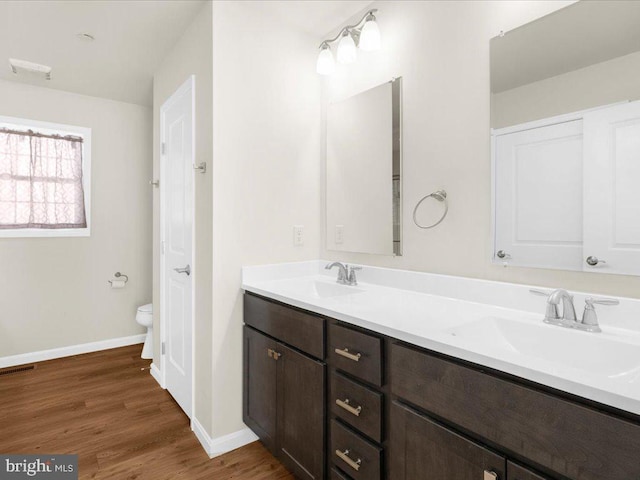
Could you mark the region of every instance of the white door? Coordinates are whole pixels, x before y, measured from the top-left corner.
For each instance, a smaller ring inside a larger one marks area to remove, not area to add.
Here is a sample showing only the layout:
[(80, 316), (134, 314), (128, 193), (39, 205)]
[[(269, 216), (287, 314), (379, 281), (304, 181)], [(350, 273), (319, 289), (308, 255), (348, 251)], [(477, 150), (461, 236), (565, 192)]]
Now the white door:
[[(585, 151), (584, 173), (585, 177), (584, 192), (585, 217), (584, 222), (584, 248), (583, 265), (585, 271), (595, 271), (605, 273), (640, 275), (640, 102), (633, 102), (589, 113), (584, 117)], [(587, 257), (592, 257), (588, 264)]]
[(582, 262), (583, 219), (583, 147), (582, 120), (575, 120), (515, 132), (496, 135), (494, 147), (495, 229), (494, 262), (502, 261), (500, 250), (506, 254), (505, 260), (515, 265), (580, 270)]
[(194, 122), (194, 82), (192, 77), (166, 101), (161, 110), (162, 169), (160, 183), (162, 198), (161, 214), (162, 254), (162, 338), (164, 342), (164, 354), (162, 359), (166, 388), (189, 417), (192, 413), (193, 325), (193, 258), (193, 206)]

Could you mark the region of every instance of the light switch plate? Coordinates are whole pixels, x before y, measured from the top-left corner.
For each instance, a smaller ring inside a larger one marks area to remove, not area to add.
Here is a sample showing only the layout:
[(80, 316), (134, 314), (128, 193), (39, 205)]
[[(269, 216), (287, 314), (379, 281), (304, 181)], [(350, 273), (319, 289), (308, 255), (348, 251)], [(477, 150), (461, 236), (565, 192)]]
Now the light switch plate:
[(344, 242), (344, 225), (335, 225), (335, 236), (334, 240), (335, 244), (343, 244)]
[(304, 226), (302, 225), (294, 225), (293, 227), (293, 231), (294, 237), (293, 242), (294, 246), (303, 246), (304, 244)]

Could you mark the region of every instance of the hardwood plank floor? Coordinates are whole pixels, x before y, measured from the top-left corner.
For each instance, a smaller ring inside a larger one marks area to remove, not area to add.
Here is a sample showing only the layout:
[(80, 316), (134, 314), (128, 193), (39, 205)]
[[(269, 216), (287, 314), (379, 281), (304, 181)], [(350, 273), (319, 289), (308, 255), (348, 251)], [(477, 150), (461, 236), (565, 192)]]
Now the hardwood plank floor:
[(159, 387), (149, 373), (149, 360), (140, 360), (141, 345), (126, 347), (39, 363), (34, 371), (0, 375), (0, 453), (37, 454), (79, 454), (79, 479), (156, 480), (178, 479), (183, 480), (293, 480), (293, 476), (258, 442), (210, 460), (189, 427), (189, 420), (168, 393)]

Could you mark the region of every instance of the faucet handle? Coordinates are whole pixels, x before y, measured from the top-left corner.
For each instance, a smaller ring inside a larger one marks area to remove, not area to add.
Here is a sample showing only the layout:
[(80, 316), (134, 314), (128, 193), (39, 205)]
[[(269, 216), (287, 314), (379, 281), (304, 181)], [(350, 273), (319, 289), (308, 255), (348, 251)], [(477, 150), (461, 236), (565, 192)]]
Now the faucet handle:
[(349, 266), (348, 269), (348, 276), (347, 280), (349, 285), (353, 286), (357, 285), (357, 282), (356, 271), (362, 270), (362, 266)]
[[(551, 303), (547, 301), (545, 316), (545, 321), (548, 322), (553, 323), (557, 321), (561, 318), (560, 316), (558, 304)], [(546, 297), (549, 299), (553, 292), (537, 289), (530, 289), (530, 293), (537, 295)]]
[(601, 330), (599, 326), (597, 314), (593, 304), (607, 305), (611, 306), (614, 305), (618, 305), (620, 302), (616, 299), (587, 297), (585, 300), (585, 307), (581, 323), (584, 327), (581, 328), (594, 332), (600, 332)]
[(620, 303), (620, 301), (616, 299), (604, 298), (599, 298), (587, 297), (585, 300), (586, 306), (589, 307), (593, 308), (594, 303), (595, 304), (613, 306), (621, 304)]
[(547, 291), (538, 289), (531, 289), (528, 291), (532, 294), (536, 295), (549, 297), (552, 293), (551, 291)]

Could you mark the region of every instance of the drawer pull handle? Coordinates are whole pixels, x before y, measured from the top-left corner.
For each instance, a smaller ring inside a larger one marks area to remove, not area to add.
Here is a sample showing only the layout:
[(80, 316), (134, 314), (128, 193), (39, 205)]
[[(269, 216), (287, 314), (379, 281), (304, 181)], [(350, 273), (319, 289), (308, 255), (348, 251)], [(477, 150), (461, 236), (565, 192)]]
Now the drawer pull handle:
[(335, 400), (336, 404), (342, 408), (355, 416), (359, 416), (362, 410), (362, 406), (354, 407), (350, 405), (350, 400), (348, 399), (343, 400), (337, 399)]
[(361, 459), (353, 460), (349, 457), (349, 455), (350, 451), (348, 449), (343, 451), (337, 450), (336, 449), (335, 454), (342, 460), (353, 469), (356, 471), (359, 471), (361, 464)]
[(336, 347), (335, 352), (335, 353), (339, 355), (354, 361), (358, 362), (361, 357), (361, 353), (354, 354), (349, 352), (348, 348), (341, 349), (337, 348)]
[(498, 476), (495, 472), (485, 470), (483, 480), (498, 480), (499, 477)]

